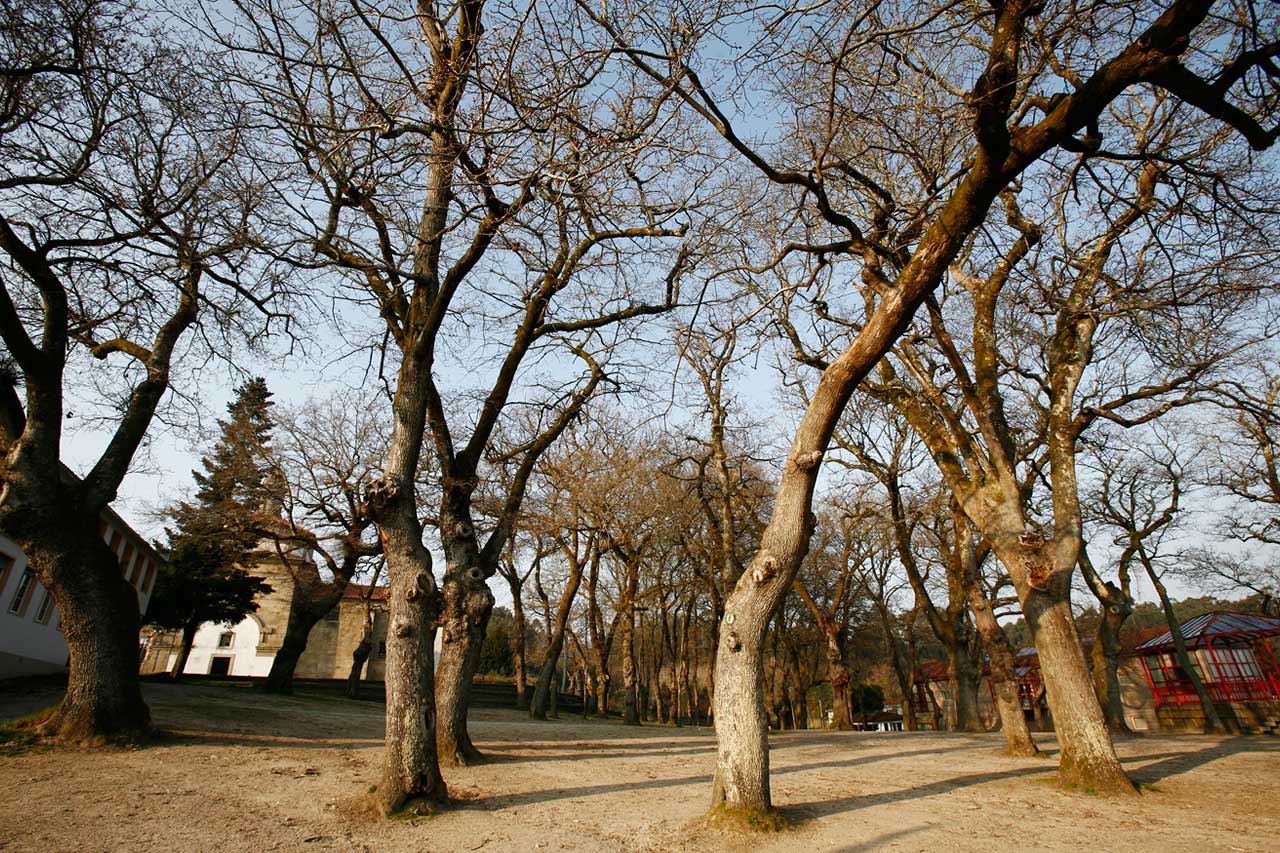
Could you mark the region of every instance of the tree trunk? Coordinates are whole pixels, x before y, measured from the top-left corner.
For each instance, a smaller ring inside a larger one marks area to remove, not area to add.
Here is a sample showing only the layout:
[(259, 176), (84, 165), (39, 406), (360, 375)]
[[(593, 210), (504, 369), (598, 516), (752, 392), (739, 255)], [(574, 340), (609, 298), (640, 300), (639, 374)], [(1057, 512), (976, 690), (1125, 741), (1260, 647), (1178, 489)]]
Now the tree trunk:
[(522, 709), (528, 706), (528, 699), (526, 695), (527, 677), (525, 640), (526, 622), (518, 585), (512, 584), (513, 604), (514, 633), (512, 641), (513, 664), (516, 693), (516, 709)]
[(310, 633), (318, 622), (336, 605), (341, 592), (336, 595), (325, 595), (321, 601), (312, 599), (309, 591), (301, 589), (300, 584), (295, 582), (286, 631), (280, 648), (276, 654), (264, 685), (266, 692), (287, 694), (292, 692), (292, 684), (297, 664), (306, 648)]
[(1113, 735), (1128, 735), (1132, 733), (1126, 723), (1118, 676), (1120, 649), (1120, 630), (1129, 613), (1119, 608), (1114, 608), (1101, 604), (1101, 614), (1091, 655), (1093, 663), (1092, 675), (1095, 692), (1102, 708), (1107, 725)]
[(1158, 574), (1144, 552), (1138, 552), (1148, 575), (1157, 591), (1175, 647), (1175, 657), (1178, 667), (1182, 669), (1195, 690), (1205, 716), (1204, 733), (1224, 732), (1228, 731), (1204, 685), (1203, 680), (1192, 661), (1169, 596)]
[(194, 643), (194, 639), (200, 624), (194, 621), (183, 626), (181, 643), (178, 656), (171, 674), (173, 679), (178, 680), (184, 675), (186, 666)]
[(973, 657), (968, 642), (947, 648), (950, 687), (953, 701), (948, 709), (948, 726), (953, 731), (976, 732), (985, 731), (979, 710), (978, 692), (981, 679), (981, 671)]
[(843, 652), (834, 636), (828, 634), (827, 651), (827, 673), (833, 696), (833, 716), (831, 728), (839, 730), (849, 730), (853, 729), (852, 708), (851, 677), (843, 658)]
[(969, 596), (975, 624), (981, 634), (990, 662), (990, 676), (996, 695), (996, 705), (1006, 742), (1006, 753), (1015, 756), (1034, 756), (1040, 751), (1030, 735), (1020, 697), (1015, 671), (1014, 650), (995, 617), (992, 606), (977, 583), (970, 587)]
[(636, 726), (640, 725), (637, 669), (635, 636), (636, 630), (635, 611), (633, 606), (629, 600), (624, 606), (626, 611), (622, 626), (624, 631), (622, 647), (623, 705), (623, 724)]
[(352, 653), (352, 664), (347, 680), (347, 696), (354, 699), (359, 697), (361, 677), (363, 669), (372, 652), (372, 621), (366, 623), (361, 639)]
[(443, 593), (444, 612), (441, 618), (441, 660), (436, 678), (437, 688), (436, 698), (439, 716), (436, 734), (440, 762), (447, 766), (464, 766), (479, 763), (485, 759), (472, 742), (467, 729), (467, 716), (471, 684), (478, 666), (485, 633), (494, 602), (494, 596), (482, 579), (473, 578), (460, 571), (446, 577)]
[(530, 706), (530, 716), (535, 719), (545, 720), (551, 705), (552, 691), (556, 688), (554, 684), (557, 666), (563, 648), (564, 634), (562, 630), (556, 633), (548, 647), (543, 665), (540, 669), (533, 696)]
[(447, 789), (439, 768), (436, 731), (434, 636), (440, 601), (428, 564), (400, 565), (388, 548), (389, 594), (389, 624), (386, 667), (387, 702), (384, 771), (376, 794), (385, 814), (389, 814), (416, 800), (439, 802), (447, 801)]
[[(1056, 734), (1061, 746), (1059, 777), (1064, 784), (1107, 793), (1132, 793), (1137, 790), (1125, 773), (1114, 750), (1092, 683), (1070, 610), (1070, 577), (1067, 572), (1047, 578), (1043, 588), (1031, 586), (1023, 602), (1023, 610), (1033, 635)], [(1036, 571), (1022, 572), (1023, 577), (1036, 577)]]
[[(138, 676), (140, 619), (136, 591), (124, 580), (118, 561), (99, 535), (97, 514), (67, 512), (43, 514), (33, 522), (24, 521), (23, 537), (9, 533), (23, 550), (38, 580), (49, 590), (58, 609), (69, 654), (67, 689), (57, 710), (40, 725), (43, 731), (67, 743), (91, 745), (107, 741), (139, 742), (147, 739), (152, 732), (149, 710), (142, 697)], [(64, 543), (56, 551), (42, 546), (41, 539)], [(69, 524), (58, 522), (56, 531), (45, 526), (55, 519), (76, 519)]]

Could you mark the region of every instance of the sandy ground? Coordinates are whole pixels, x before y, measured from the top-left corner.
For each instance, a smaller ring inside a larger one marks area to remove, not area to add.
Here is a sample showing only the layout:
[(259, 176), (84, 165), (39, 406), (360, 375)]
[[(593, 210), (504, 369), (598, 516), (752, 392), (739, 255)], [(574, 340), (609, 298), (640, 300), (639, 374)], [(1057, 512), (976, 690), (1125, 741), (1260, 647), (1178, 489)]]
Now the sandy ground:
[[(235, 851), (772, 850), (776, 851), (863, 850), (1039, 850), (1280, 851), (1280, 738), (1151, 737), (1123, 741), (1119, 749), (1135, 780), (1157, 786), (1139, 799), (1117, 801), (1056, 789), (1050, 782), (1054, 760), (1000, 757), (998, 736), (808, 732), (777, 734), (772, 740), (773, 796), (795, 823), (781, 834), (744, 836), (704, 826), (715, 742), (710, 731), (565, 720), (536, 724), (513, 712), (477, 711), (472, 722), (473, 739), (493, 758), (489, 764), (446, 772), (457, 805), (433, 817), (384, 821), (346, 818), (340, 804), (377, 782), (382, 724), (380, 706), (333, 698), (276, 698), (224, 687), (147, 685), (154, 720), (171, 734), (147, 749), (85, 752), (46, 747), (0, 757), (0, 849), (7, 851)], [(0, 696), (0, 718), (55, 696)]]

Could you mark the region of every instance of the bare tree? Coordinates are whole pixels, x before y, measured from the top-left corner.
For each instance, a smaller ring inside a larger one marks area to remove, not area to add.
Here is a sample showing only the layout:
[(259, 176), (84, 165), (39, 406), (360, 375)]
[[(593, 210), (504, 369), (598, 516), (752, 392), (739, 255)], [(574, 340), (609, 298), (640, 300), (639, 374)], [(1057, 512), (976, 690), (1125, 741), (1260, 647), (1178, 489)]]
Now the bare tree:
[[(294, 410), (276, 407), (276, 437), (273, 445), (274, 481), (282, 517), (263, 519), (263, 532), (277, 543), (283, 566), (292, 574), (293, 585), (286, 631), (265, 682), (267, 691), (291, 692), (294, 672), (314, 626), (339, 603), (356, 573), (381, 551), (379, 542), (367, 535), (374, 525), (362, 498), (365, 489), (378, 475), (390, 429), (378, 402), (351, 394), (338, 394), (321, 402), (311, 401)], [(312, 560), (285, 559), (285, 552), (300, 546), (321, 557), (327, 579)]]
[[(383, 474), (365, 494), (381, 536), (391, 585), (386, 756), (377, 798), (387, 812), (413, 799), (442, 800), (447, 796), (438, 762), (465, 763), (480, 758), (465, 730), (468, 695), (493, 597), (487, 585), (510, 536), (533, 466), (606, 379), (608, 350), (626, 339), (629, 321), (666, 311), (676, 303), (686, 257), (676, 251), (684, 187), (657, 180), (671, 150), (654, 137), (678, 139), (678, 129), (662, 115), (661, 100), (619, 82), (609, 55), (569, 39), (550, 6), (519, 10), (471, 0), (445, 4), (422, 2), (403, 14), (363, 0), (342, 6), (306, 0), (239, 0), (239, 15), (225, 40), (239, 52), (242, 84), (262, 106), (262, 121), (273, 126), (281, 155), (293, 159), (295, 181), (284, 189), (301, 226), (290, 258), (301, 266), (319, 265), (342, 275), (341, 297), (364, 306), (377, 318), (376, 357), (393, 388), (393, 432)], [(434, 578), (413, 490), (424, 442), (432, 449), (440, 479), (435, 524), (446, 561), (442, 586)], [(511, 474), (500, 506), (482, 531), (473, 515), (473, 499), (490, 455), (509, 455)], [(500, 421), (538, 383), (539, 429), (522, 447), (495, 447)], [(443, 380), (449, 361), (476, 388), (449, 389)], [(431, 645), (438, 623), (443, 647), (437, 675)]]
[[(269, 327), (271, 290), (281, 281), (259, 276), (248, 251), (258, 240), (254, 216), (266, 209), (260, 187), (242, 172), (247, 151), (241, 107), (224, 105), (218, 88), (189, 70), (213, 65), (213, 59), (183, 46), (184, 34), (156, 29), (130, 3), (107, 0), (35, 1), (5, 5), (0, 40), (0, 337), (14, 369), (0, 374), (0, 528), (19, 545), (56, 603), (70, 654), (68, 689), (47, 729), (68, 740), (145, 737), (151, 724), (137, 681), (138, 599), (100, 533), (100, 521), (162, 410), (176, 370), (210, 353), (205, 345), (231, 348)], [(110, 440), (82, 478), (72, 475), (60, 462), (71, 398), (78, 399), (76, 416), (107, 431)]]
[[(767, 724), (759, 702), (763, 644), (770, 619), (793, 582), (813, 530), (812, 493), (833, 429), (857, 386), (906, 329), (915, 311), (935, 289), (1000, 194), (1054, 149), (1097, 150), (1099, 118), (1112, 102), (1140, 83), (1170, 91), (1239, 130), (1254, 148), (1268, 148), (1277, 135), (1263, 124), (1272, 105), (1249, 86), (1269, 91), (1260, 69), (1269, 59), (1268, 35), (1255, 29), (1251, 7), (1211, 17), (1209, 0), (1107, 7), (1114, 25), (1103, 30), (1089, 25), (1098, 10), (1073, 5), (1052, 8), (1031, 1), (998, 3), (984, 16), (917, 4), (848, 8), (840, 4), (752, 13), (728, 10), (756, 41), (757, 80), (732, 80), (733, 91), (759, 90), (756, 81), (798, 96), (792, 128), (776, 154), (754, 144), (735, 126), (734, 111), (700, 72), (699, 39), (728, 24), (721, 6), (651, 11), (648, 4), (579, 5), (641, 69), (671, 89), (743, 159), (794, 200), (798, 237), (784, 240), (769, 268), (799, 253), (814, 258), (817, 275), (830, 257), (853, 257), (867, 290), (865, 315), (842, 326), (832, 355), (811, 352), (795, 337), (801, 359), (823, 371), (793, 440), (759, 550), (728, 600), (716, 663), (716, 716), (719, 751), (712, 804), (730, 808), (769, 809)], [(1078, 722), (1069, 710), (1059, 720), (1063, 779), (1107, 791), (1134, 791), (1105, 736), (1100, 713), (1083, 708)], [(915, 177), (900, 173), (877, 180), (866, 167), (885, 152), (898, 152), (912, 165), (910, 146), (951, 148), (920, 153), (930, 162), (920, 184), (901, 189)], [(1068, 649), (1069, 612), (1059, 602), (1048, 608), (1023, 600), (1032, 624), (1062, 623), (1041, 635), (1048, 646), (1055, 631)], [(1042, 558), (1025, 553), (1010, 570), (1021, 595), (1033, 597), (1031, 581), (1040, 587)], [(1079, 683), (1055, 691), (1073, 696), (1088, 688), (1082, 660), (1077, 668), (1069, 651), (1059, 657)], [(997, 553), (1017, 541), (992, 540)]]
[[(1120, 559), (1130, 564), (1135, 557), (1156, 589), (1174, 643), (1177, 665), (1192, 685), (1199, 699), (1205, 718), (1204, 728), (1207, 733), (1228, 731), (1205, 687), (1198, 667), (1192, 662), (1165, 584), (1161, 565), (1169, 555), (1161, 553), (1161, 547), (1167, 535), (1174, 527), (1180, 512), (1184, 486), (1185, 466), (1179, 461), (1177, 448), (1166, 435), (1157, 444), (1158, 449), (1137, 451), (1125, 462), (1114, 461), (1104, 469), (1104, 477), (1101, 489), (1099, 514), (1110, 525), (1120, 529), (1116, 542), (1124, 548)], [(1107, 688), (1113, 692), (1118, 685), (1110, 683)], [(1108, 673), (1108, 681), (1114, 682), (1114, 675)]]

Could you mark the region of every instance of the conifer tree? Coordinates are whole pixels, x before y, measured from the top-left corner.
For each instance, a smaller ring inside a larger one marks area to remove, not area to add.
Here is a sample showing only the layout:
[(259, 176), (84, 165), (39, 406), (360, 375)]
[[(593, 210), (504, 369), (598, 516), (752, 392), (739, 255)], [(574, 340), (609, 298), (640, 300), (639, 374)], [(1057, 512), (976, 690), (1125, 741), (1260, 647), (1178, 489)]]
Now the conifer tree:
[(232, 563), (238, 562), (259, 538), (253, 518), (268, 503), (268, 483), (271, 467), (268, 460), (273, 422), (271, 414), (272, 396), (263, 378), (257, 377), (237, 387), (235, 399), (227, 405), (229, 419), (219, 421), (221, 435), (210, 454), (201, 459), (202, 471), (192, 471), (197, 487), (194, 503), (180, 502), (172, 511), (177, 536), (210, 536), (221, 540), (221, 551)]
[(254, 597), (272, 591), (269, 585), (238, 568), (260, 538), (259, 517), (268, 499), (270, 468), (268, 460), (272, 426), (270, 393), (262, 377), (249, 380), (237, 388), (235, 399), (227, 406), (229, 418), (218, 422), (222, 433), (209, 455), (201, 458), (202, 471), (192, 471), (197, 487), (193, 502), (179, 502), (170, 512), (176, 528), (166, 530), (168, 563), (158, 582), (148, 621), (162, 627), (183, 630), (182, 647), (174, 674), (181, 675), (200, 623), (210, 622), (233, 624), (257, 609)]

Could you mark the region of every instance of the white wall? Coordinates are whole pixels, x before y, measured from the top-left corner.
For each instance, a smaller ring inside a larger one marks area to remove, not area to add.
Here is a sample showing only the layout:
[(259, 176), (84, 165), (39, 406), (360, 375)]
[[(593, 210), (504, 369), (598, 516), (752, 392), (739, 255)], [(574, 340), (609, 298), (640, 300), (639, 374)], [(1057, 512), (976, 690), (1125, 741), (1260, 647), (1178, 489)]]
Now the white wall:
[[(198, 629), (191, 652), (184, 670), (186, 674), (209, 674), (214, 656), (224, 656), (232, 658), (229, 674), (239, 676), (265, 676), (269, 673), (274, 655), (257, 655), (257, 648), (261, 635), (261, 629), (254, 616), (248, 616), (236, 625), (229, 627), (219, 624), (205, 623)], [(232, 644), (228, 647), (219, 647), (219, 638), (227, 631), (232, 632)], [(170, 666), (175, 662), (171, 655)]]
[(9, 609), (27, 567), (27, 559), (13, 541), (0, 534), (0, 553), (15, 560), (0, 592), (0, 678), (55, 672), (64, 669), (67, 661), (67, 646), (58, 627), (61, 618), (54, 608), (46, 624), (36, 623), (35, 618), (47, 593), (38, 582), (33, 580), (27, 607), (22, 615), (11, 613)]
[[(14, 541), (0, 534), (0, 552), (16, 560), (0, 591), (0, 679), (66, 670), (68, 649), (60, 628), (61, 618), (55, 605), (45, 624), (35, 621), (48, 592), (34, 579), (26, 610), (20, 615), (9, 611), (27, 566), (27, 560)], [(132, 548), (128, 547), (130, 535), (118, 535), (115, 551), (119, 559), (129, 552), (130, 560), (122, 568), (123, 575), (131, 579), (139, 601), (140, 612), (145, 613), (155, 582), (154, 557), (149, 550), (140, 549), (135, 541)], [(104, 517), (104, 541), (111, 542), (115, 520)]]

